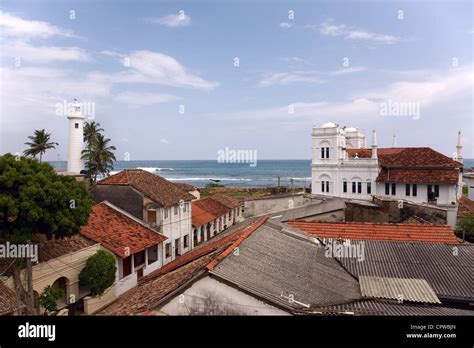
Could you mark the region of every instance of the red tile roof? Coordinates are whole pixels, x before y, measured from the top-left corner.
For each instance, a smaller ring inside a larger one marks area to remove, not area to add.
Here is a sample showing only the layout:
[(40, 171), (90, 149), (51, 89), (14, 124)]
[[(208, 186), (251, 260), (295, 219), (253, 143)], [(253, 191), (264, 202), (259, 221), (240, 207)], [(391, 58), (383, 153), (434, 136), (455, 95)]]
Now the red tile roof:
[(378, 182), (408, 183), (431, 184), (457, 184), (460, 172), (456, 169), (441, 169), (437, 170), (427, 169), (387, 169), (383, 168), (380, 172), (376, 180)]
[[(94, 205), (87, 225), (81, 228), (81, 234), (99, 243), (107, 249), (122, 258), (126, 257), (135, 253), (142, 251), (147, 248), (160, 243), (167, 239), (164, 235), (160, 234), (108, 202), (105, 201), (98, 204)], [(129, 255), (125, 253), (129, 250)]]
[(458, 242), (451, 227), (447, 225), (391, 224), (361, 223), (332, 223), (318, 222), (296, 221), (289, 221), (287, 225), (315, 235), (319, 238), (348, 239), (357, 240), (374, 240), (397, 241), (417, 241), (431, 243), (457, 244)]
[(193, 202), (192, 203), (192, 226), (195, 227), (199, 227), (208, 223), (216, 219), (218, 216), (212, 214), (203, 209), (198, 205), (195, 205), (196, 201), (195, 201)]
[[(462, 167), (462, 164), (428, 147), (407, 147), (403, 148), (378, 148), (377, 153), (380, 165), (384, 167), (437, 167), (458, 168)], [(347, 149), (348, 156), (353, 157), (357, 154), (359, 158), (370, 158), (372, 153), (372, 149)]]
[(210, 197), (211, 199), (216, 201), (231, 209), (241, 206), (241, 203), (237, 198), (230, 196), (222, 194), (215, 194)]
[(458, 207), (458, 217), (460, 218), (464, 217), (468, 215), (474, 214), (474, 201), (470, 200), (467, 196), (462, 195), (458, 201), (459, 206)]
[[(376, 180), (380, 182), (438, 184), (453, 184), (457, 183), (459, 175), (459, 169), (462, 164), (428, 147), (416, 147), (410, 148), (378, 148), (377, 152), (379, 163), (382, 168)], [(353, 158), (356, 154), (360, 158), (367, 158), (371, 157), (372, 149), (347, 149), (348, 156)]]
[(230, 211), (228, 207), (217, 201), (212, 199), (212, 197), (207, 197), (207, 198), (199, 200), (194, 201), (193, 203), (193, 207), (196, 206), (209, 213), (216, 216), (220, 216), (224, 215)]
[(141, 169), (126, 169), (120, 172), (97, 182), (97, 185), (109, 185), (130, 186), (147, 196), (160, 206), (167, 207), (177, 204), (182, 200), (185, 201), (190, 201), (196, 198), (175, 184), (169, 181), (164, 178)]

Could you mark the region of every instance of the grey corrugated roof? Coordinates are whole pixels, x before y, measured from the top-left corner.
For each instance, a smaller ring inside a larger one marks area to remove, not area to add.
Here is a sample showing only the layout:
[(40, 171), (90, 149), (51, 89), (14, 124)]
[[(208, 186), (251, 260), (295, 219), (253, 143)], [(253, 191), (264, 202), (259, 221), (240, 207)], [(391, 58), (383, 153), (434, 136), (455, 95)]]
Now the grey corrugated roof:
[(385, 277), (360, 276), (359, 278), (361, 293), (364, 298), (376, 298), (387, 299), (403, 301), (440, 304), (440, 301), (431, 287), (424, 279), (389, 278)]
[(303, 235), (299, 238), (283, 231), (275, 224), (267, 223), (255, 231), (238, 246), (238, 254), (232, 253), (213, 269), (210, 273), (255, 296), (290, 310), (302, 308), (308, 306), (322, 306), (348, 302), (361, 298), (359, 289), (358, 282), (333, 259), (325, 257), (324, 248), (308, 239)]
[(367, 315), (378, 316), (474, 316), (474, 311), (432, 305), (412, 304), (405, 303), (401, 304), (390, 302), (386, 302), (378, 300), (362, 300), (350, 303), (315, 309), (315, 314), (330, 315), (348, 315), (363, 316)]
[(425, 279), (440, 299), (460, 300), (474, 302), (474, 245), (461, 244), (455, 245), (435, 244), (416, 242), (370, 241), (352, 241), (352, 243), (360, 243), (365, 244), (365, 261), (359, 261), (350, 258), (339, 258), (340, 263), (352, 274), (357, 277), (364, 275), (368, 276), (400, 278)]

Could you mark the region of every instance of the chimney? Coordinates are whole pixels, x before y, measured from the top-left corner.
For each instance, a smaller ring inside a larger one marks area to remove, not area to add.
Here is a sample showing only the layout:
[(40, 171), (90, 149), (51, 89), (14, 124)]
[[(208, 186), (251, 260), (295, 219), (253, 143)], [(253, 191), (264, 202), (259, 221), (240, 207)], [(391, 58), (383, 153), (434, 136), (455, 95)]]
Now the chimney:
[(394, 133), (393, 136), (392, 147), (396, 148), (397, 147), (397, 143), (396, 136)]
[(377, 141), (375, 128), (372, 133), (372, 143), (371, 148), (372, 146), (372, 157), (373, 159), (377, 159)]

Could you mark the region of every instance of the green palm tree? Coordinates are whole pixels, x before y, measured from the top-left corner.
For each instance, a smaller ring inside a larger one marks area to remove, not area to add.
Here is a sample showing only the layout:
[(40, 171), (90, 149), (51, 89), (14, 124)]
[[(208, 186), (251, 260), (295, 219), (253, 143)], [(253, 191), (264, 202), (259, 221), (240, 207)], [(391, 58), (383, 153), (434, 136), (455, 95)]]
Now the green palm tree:
[(96, 140), (99, 133), (105, 130), (104, 129), (100, 127), (100, 124), (94, 121), (90, 121), (92, 122), (86, 122), (84, 126), (83, 133), (83, 139), (85, 143), (86, 143), (88, 148), (92, 146)]
[(110, 171), (114, 169), (113, 164), (116, 159), (113, 151), (115, 151), (117, 147), (109, 145), (110, 139), (104, 137), (104, 134), (98, 133), (94, 142), (91, 146), (82, 151), (82, 159), (86, 161), (86, 168), (88, 169), (90, 180), (94, 183), (97, 179), (97, 175), (109, 175)]
[(34, 135), (28, 137), (32, 142), (26, 142), (25, 145), (28, 145), (30, 148), (24, 151), (24, 155), (28, 156), (32, 156), (34, 159), (39, 153), (39, 162), (42, 162), (42, 155), (49, 149), (53, 149), (59, 144), (55, 142), (50, 142), (51, 134), (42, 129), (43, 130), (35, 130)]

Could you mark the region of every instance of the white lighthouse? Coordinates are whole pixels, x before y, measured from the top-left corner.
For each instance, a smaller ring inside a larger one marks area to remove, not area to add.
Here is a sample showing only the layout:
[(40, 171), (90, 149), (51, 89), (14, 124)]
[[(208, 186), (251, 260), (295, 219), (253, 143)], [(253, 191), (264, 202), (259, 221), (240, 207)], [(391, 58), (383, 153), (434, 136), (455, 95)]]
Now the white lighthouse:
[(69, 111), (68, 119), (69, 121), (69, 138), (68, 153), (67, 172), (74, 173), (80, 173), (80, 171), (84, 169), (83, 162), (81, 158), (83, 147), (83, 130), (84, 118), (82, 114), (81, 105), (75, 98)]

